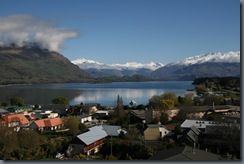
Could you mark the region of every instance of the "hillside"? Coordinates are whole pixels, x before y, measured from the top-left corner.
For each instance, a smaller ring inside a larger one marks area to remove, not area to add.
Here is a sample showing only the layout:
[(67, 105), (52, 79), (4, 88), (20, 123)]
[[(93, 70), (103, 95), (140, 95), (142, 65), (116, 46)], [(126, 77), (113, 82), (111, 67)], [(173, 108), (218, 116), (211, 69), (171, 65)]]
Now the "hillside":
[(60, 54), (56, 52), (52, 52), (35, 46), (33, 47), (17, 47), (11, 46), (13, 47), (0, 47), (0, 76), (1, 74), (0, 80), (0, 84), (4, 84), (27, 83), (47, 83), (74, 82), (78, 82), (91, 81), (89, 74), (82, 70), (77, 66), (73, 64), (66, 58)]

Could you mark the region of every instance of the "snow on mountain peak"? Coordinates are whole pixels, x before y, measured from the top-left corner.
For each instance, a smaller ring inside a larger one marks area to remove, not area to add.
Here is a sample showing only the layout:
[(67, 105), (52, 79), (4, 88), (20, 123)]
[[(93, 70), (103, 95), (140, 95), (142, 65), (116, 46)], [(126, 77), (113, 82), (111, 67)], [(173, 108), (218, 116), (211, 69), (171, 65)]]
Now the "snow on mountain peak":
[(92, 60), (88, 60), (83, 58), (78, 59), (70, 62), (72, 62), (72, 63), (77, 65), (80, 64), (99, 64), (99, 65), (104, 63), (100, 63)]
[(227, 53), (223, 53), (223, 54), (219, 52), (213, 53), (209, 53), (192, 57), (189, 57), (185, 59), (168, 64), (169, 65), (184, 65), (199, 64), (207, 62), (219, 62), (236, 63), (236, 62), (239, 63), (240, 61), (240, 51), (234, 52), (231, 51)]
[(135, 70), (137, 69), (146, 68), (151, 70), (155, 70), (165, 65), (162, 65), (164, 64), (158, 62), (158, 63), (151, 62), (146, 64), (139, 63), (135, 62), (128, 62), (124, 64), (105, 64), (91, 60), (83, 59), (85, 58), (81, 58), (70, 62), (77, 65), (81, 68), (85, 69), (88, 68), (105, 69), (115, 69), (119, 70), (126, 69), (131, 69)]

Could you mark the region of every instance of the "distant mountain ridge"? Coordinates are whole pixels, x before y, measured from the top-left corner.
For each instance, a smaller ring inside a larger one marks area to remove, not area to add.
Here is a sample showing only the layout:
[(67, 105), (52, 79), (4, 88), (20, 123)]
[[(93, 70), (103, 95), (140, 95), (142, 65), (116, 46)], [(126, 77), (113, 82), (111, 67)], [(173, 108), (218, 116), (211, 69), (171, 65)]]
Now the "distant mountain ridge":
[(225, 53), (216, 52), (218, 53), (209, 53), (192, 57), (190, 57), (185, 59), (170, 63), (167, 65), (165, 66), (180, 65), (187, 65), (200, 64), (213, 62), (214, 63), (240, 63), (240, 53), (239, 51), (235, 52), (232, 51)]
[(210, 53), (193, 57), (191, 57), (165, 65), (165, 66), (154, 71), (150, 74), (150, 77), (157, 80), (194, 80), (195, 78), (204, 77), (215, 77), (213, 76), (219, 77), (236, 76), (240, 76), (240, 53), (239, 51), (237, 52), (230, 52), (222, 54), (220, 53)]
[(91, 76), (96, 77), (119, 76), (117, 77), (128, 76), (132, 76), (138, 74), (156, 80), (193, 80), (197, 77), (212, 76), (240, 76), (240, 51), (235, 52), (231, 51), (230, 52), (224, 53), (216, 52), (218, 53), (209, 53), (192, 57), (185, 58), (185, 59), (170, 63), (165, 65), (159, 62), (151, 62), (147, 64), (143, 64), (135, 62), (130, 62), (123, 64), (106, 64), (82, 58), (72, 61), (72, 63), (76, 64), (82, 69), (88, 72)]
[(150, 74), (153, 71), (163, 66), (165, 66), (161, 63), (156, 63), (152, 62), (145, 64), (134, 62), (128, 62), (124, 64), (106, 64), (91, 60), (83, 59), (85, 58), (81, 58), (70, 62), (72, 62), (77, 65), (82, 69), (89, 73), (94, 77), (99, 77), (116, 76), (120, 77), (125, 76), (132, 76), (138, 74), (146, 76)]

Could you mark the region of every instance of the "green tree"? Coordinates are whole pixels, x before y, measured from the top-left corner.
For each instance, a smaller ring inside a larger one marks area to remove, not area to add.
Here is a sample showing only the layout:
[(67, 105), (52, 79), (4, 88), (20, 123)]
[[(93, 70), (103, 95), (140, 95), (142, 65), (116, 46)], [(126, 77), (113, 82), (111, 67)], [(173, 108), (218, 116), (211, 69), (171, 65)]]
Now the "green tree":
[(68, 133), (74, 137), (80, 132), (80, 126), (81, 128), (80, 123), (80, 122), (78, 118), (74, 116), (66, 118), (64, 120), (64, 126), (69, 129)]
[(177, 98), (176, 94), (175, 93), (167, 92), (163, 94), (162, 95), (162, 99), (166, 100), (170, 100), (174, 102), (174, 104), (177, 104), (178, 99)]
[(53, 102), (51, 103), (56, 104), (60, 104), (69, 105), (70, 104), (68, 99), (62, 96), (59, 96), (51, 101)]
[(201, 84), (199, 86), (198, 84), (195, 88), (196, 93), (199, 95), (203, 94), (207, 92), (207, 87), (206, 89), (205, 85)]
[(219, 105), (223, 104), (224, 100), (224, 97), (222, 96), (212, 95), (208, 96), (208, 95), (204, 97), (204, 104), (207, 105), (211, 105), (209, 106), (213, 105), (213, 102), (215, 105)]
[(162, 107), (162, 102), (161, 104), (162, 96), (155, 95), (150, 98), (152, 99), (149, 99), (149, 106), (152, 108), (157, 109), (161, 109)]
[(18, 97), (14, 97), (10, 99), (10, 104), (13, 105), (24, 106), (24, 100), (22, 98)]
[(163, 100), (161, 101), (164, 109), (170, 109), (174, 108), (175, 105), (173, 100), (171, 100), (165, 99), (167, 100)]
[(162, 123), (163, 125), (167, 123), (169, 119), (168, 118), (168, 114), (164, 112), (162, 112), (160, 118), (161, 125)]

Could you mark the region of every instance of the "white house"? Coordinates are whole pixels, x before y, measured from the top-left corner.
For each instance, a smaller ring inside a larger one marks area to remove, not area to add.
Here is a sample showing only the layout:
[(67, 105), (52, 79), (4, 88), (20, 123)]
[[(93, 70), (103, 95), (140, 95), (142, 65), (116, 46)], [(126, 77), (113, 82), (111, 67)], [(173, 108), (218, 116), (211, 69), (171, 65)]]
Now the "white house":
[(78, 115), (77, 117), (80, 121), (81, 123), (90, 122), (92, 121), (92, 116), (88, 115), (90, 114), (87, 114), (83, 115)]

